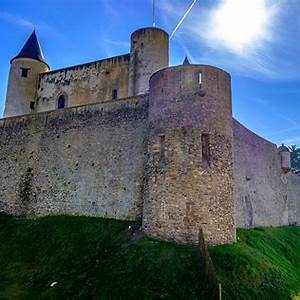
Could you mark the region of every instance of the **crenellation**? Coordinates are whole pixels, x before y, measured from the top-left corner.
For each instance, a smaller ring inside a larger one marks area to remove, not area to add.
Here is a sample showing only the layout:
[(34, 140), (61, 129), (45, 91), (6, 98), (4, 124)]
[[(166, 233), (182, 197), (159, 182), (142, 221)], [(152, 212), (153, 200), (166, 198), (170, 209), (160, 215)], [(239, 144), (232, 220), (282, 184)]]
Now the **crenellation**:
[(49, 72), (41, 74), (39, 80), (40, 80), (39, 84), (36, 112), (55, 109), (57, 105), (56, 101), (60, 95), (64, 95), (67, 100), (66, 106), (75, 106), (111, 100), (112, 98), (112, 92), (115, 88), (118, 92), (118, 98), (123, 98), (128, 96), (128, 73), (129, 55), (125, 55), (114, 58), (112, 58), (95, 62)]

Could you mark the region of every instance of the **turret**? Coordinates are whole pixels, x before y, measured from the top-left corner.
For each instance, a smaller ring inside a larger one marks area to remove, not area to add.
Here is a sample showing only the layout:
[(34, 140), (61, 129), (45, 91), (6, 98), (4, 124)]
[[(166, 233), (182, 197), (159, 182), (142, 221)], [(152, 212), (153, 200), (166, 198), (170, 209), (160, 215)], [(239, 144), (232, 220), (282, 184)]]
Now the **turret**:
[(155, 72), (168, 66), (169, 62), (169, 35), (161, 29), (154, 27), (150, 27), (148, 28), (143, 28), (136, 31), (131, 35), (130, 67), (129, 68), (129, 96), (140, 95), (148, 92), (149, 88), (149, 79)]
[(280, 157), (281, 163), (281, 167), (284, 173), (288, 173), (291, 169), (291, 155), (290, 151), (288, 147), (284, 146), (284, 144), (282, 144), (278, 149)]
[(49, 67), (45, 61), (35, 32), (34, 30), (25, 43), (19, 54), (12, 59), (10, 69), (8, 83), (5, 106), (4, 117), (16, 116), (31, 113), (34, 109), (38, 84), (39, 74), (45, 72), (49, 71)]
[(143, 213), (143, 228), (146, 234), (151, 236), (183, 243), (197, 243), (199, 231), (201, 227), (209, 244), (220, 244), (233, 242), (235, 238), (233, 188), (232, 153), (232, 135), (231, 82), (229, 74), (222, 70), (211, 66), (189, 64), (187, 59), (184, 65), (166, 68), (155, 73), (150, 80), (148, 157), (147, 174)]

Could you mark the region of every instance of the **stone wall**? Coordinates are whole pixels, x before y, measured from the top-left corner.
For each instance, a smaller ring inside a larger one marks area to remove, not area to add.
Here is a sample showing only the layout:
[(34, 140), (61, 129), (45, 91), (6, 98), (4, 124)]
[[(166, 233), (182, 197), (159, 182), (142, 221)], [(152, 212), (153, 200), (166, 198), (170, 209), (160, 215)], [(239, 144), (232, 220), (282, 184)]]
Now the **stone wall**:
[(0, 187), (0, 210), (13, 214), (35, 216), (51, 214), (72, 214), (96, 216), (124, 219), (137, 219), (141, 217), (142, 209), (142, 199), (146, 150), (147, 111), (148, 101), (147, 97), (143, 96), (93, 105), (89, 105), (19, 117), (0, 120), (0, 166), (1, 170)]
[(91, 103), (95, 103), (99, 101), (107, 101), (112, 99), (113, 90), (117, 90), (117, 98), (124, 98), (128, 96), (129, 65), (130, 55), (126, 53), (126, 55), (119, 56), (85, 64), (48, 72), (40, 75), (40, 81), (37, 93), (37, 98), (36, 111), (38, 112), (57, 109), (57, 101), (60, 95), (64, 95), (65, 96), (68, 107), (82, 105)]
[(149, 136), (148, 151), (149, 159), (147, 167), (147, 186), (145, 190), (143, 222), (143, 228), (148, 235), (168, 240), (173, 240), (183, 243), (197, 243), (200, 227), (204, 232), (206, 240), (211, 244), (231, 243), (235, 239), (232, 162), (232, 136), (231, 93), (230, 76), (222, 70), (210, 66), (196, 65), (181, 66), (168, 68), (155, 73), (150, 80), (149, 117)]
[(281, 167), (281, 160), (276, 145), (271, 143), (255, 134), (235, 120), (233, 121), (234, 144), (234, 187), (236, 227), (276, 226), (292, 224), (299, 222), (300, 204), (300, 178), (293, 174), (289, 173), (284, 173)]
[(300, 176), (298, 176), (292, 173), (289, 174), (288, 185), (288, 199), (290, 199), (289, 204), (289, 224), (300, 224)]
[[(4, 119), (0, 120), (0, 210), (16, 215), (35, 216), (54, 214), (70, 214), (134, 220), (142, 218), (144, 231), (151, 236), (183, 243), (198, 243), (198, 229), (202, 228), (209, 245), (235, 242), (235, 227), (275, 226), (300, 223), (300, 177), (282, 170), (280, 157), (276, 146), (253, 133), (231, 117), (231, 83), (229, 74), (215, 67), (202, 65), (187, 65), (168, 68), (156, 72), (150, 79), (150, 95), (139, 96), (109, 101), (111, 89), (118, 88), (119, 96), (128, 95), (128, 73), (129, 55), (106, 60), (42, 74), (40, 79), (38, 111), (55, 109), (58, 95), (65, 94), (70, 105), (75, 107)], [(91, 102), (99, 102), (95, 104), (78, 105)]]

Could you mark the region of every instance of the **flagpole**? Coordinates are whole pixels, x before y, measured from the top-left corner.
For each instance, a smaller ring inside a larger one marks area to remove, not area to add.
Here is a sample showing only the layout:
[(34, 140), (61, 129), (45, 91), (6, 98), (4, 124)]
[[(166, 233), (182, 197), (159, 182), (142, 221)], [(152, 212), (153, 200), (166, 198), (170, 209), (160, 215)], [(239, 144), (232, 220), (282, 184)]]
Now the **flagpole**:
[(155, 21), (155, 0), (153, 0), (153, 27), (155, 27), (156, 26)]

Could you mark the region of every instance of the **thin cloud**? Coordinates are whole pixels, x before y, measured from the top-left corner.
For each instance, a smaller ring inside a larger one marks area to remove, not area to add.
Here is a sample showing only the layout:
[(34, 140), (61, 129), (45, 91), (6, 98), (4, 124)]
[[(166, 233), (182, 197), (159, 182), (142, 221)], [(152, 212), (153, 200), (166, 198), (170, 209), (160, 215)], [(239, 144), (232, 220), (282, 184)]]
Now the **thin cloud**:
[(131, 44), (127, 41), (128, 42), (123, 41), (113, 40), (108, 38), (104, 38), (103, 41), (103, 42), (116, 47), (122, 49), (124, 49), (128, 50), (130, 45)]
[[(291, 132), (289, 133), (295, 132), (299, 132), (300, 130), (300, 123), (276, 110), (267, 100), (260, 98), (254, 97), (250, 97), (249, 100), (263, 106), (267, 109), (269, 114), (271, 113), (278, 118), (290, 125), (290, 127), (286, 129), (266, 132), (262, 135), (264, 136), (268, 139), (272, 139), (277, 136), (281, 134)], [(287, 138), (288, 139), (282, 140), (285, 144), (298, 143), (300, 142), (300, 136), (297, 134), (296, 136)]]
[(114, 29), (122, 18), (119, 10), (109, 1), (102, 0), (100, 1), (102, 9), (105, 13), (109, 20), (111, 20), (105, 27), (100, 29), (99, 36), (97, 36), (98, 45), (106, 56), (109, 57), (117, 55), (121, 52), (126, 48), (126, 52), (128, 52), (128, 43), (121, 41), (116, 41), (110, 38), (113, 34), (112, 33)]
[(103, 9), (107, 15), (111, 16), (112, 20), (117, 20), (115, 19), (119, 17), (119, 13), (118, 8), (117, 10), (113, 4), (109, 1), (101, 1), (101, 4)]
[(4, 11), (0, 11), (0, 20), (4, 21), (5, 22), (9, 23), (13, 25), (15, 25), (32, 29), (35, 27), (33, 23), (30, 21), (25, 19), (18, 16), (13, 15), (8, 13)]
[(294, 137), (287, 139), (282, 142), (285, 144), (300, 144), (300, 136), (294, 136)]
[(100, 41), (99, 44), (104, 52), (106, 56), (110, 57), (113, 56), (129, 52), (130, 44), (127, 40), (127, 42), (123, 41), (112, 40), (109, 38), (105, 37), (105, 35), (102, 35), (101, 39), (101, 43)]
[(273, 105), (269, 104), (269, 101), (266, 100), (261, 98), (255, 97), (249, 97), (251, 98), (247, 98), (251, 101), (260, 104), (264, 106), (268, 109), (268, 112), (271, 112), (278, 117), (287, 122), (295, 128), (299, 129), (300, 131), (300, 123), (289, 117), (281, 113), (274, 109)]
[(14, 15), (4, 11), (0, 11), (0, 20), (13, 25), (25, 28), (29, 28), (30, 30), (37, 29), (46, 33), (46, 34), (50, 34), (64, 39), (66, 37), (47, 24), (43, 23), (34, 23), (27, 19), (25, 19), (16, 15)]
[(274, 132), (274, 130), (269, 132), (265, 132), (267, 133), (263, 134), (269, 138), (273, 138), (279, 136), (277, 135), (282, 135), (284, 133), (288, 133), (296, 131), (299, 132), (299, 127), (290, 127), (290, 128), (279, 130), (278, 130)]
[[(180, 38), (178, 41), (178, 42), (181, 46), (184, 51), (185, 57), (186, 55), (191, 63), (197, 62), (197, 59), (192, 52), (185, 44)], [(179, 63), (182, 63), (184, 57), (182, 57), (182, 61)]]

